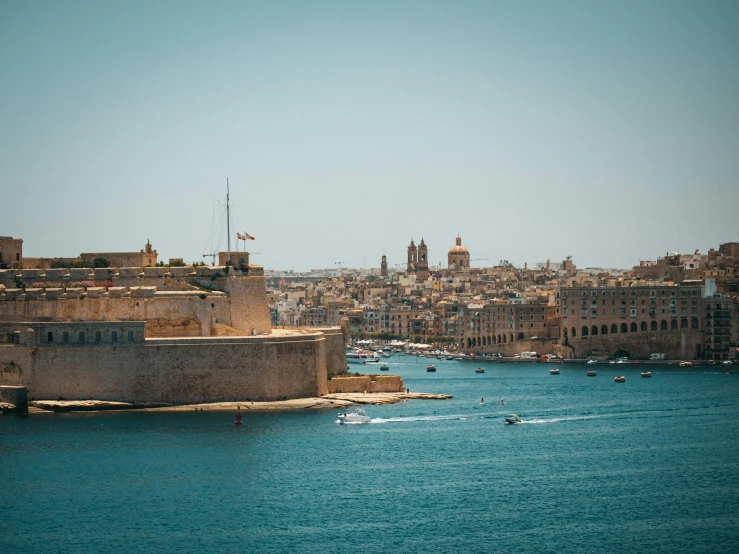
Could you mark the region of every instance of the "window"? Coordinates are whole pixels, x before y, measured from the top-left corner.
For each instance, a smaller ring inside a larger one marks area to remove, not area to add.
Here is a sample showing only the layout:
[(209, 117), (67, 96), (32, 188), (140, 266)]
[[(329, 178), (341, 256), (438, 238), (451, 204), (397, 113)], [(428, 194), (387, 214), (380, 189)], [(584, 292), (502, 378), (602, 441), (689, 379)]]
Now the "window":
[(64, 331), (63, 334), (62, 341), (65, 343), (69, 342), (69, 335), (68, 331)]
[(128, 341), (131, 342), (134, 340), (134, 333), (133, 331), (129, 331), (128, 334)]
[(101, 333), (100, 331), (96, 331), (95, 334), (95, 341), (97, 342), (101, 342)]
[(111, 341), (115, 343), (116, 341), (117, 343), (118, 339), (117, 331), (112, 331), (111, 334)]
[(53, 332), (49, 331), (47, 334), (47, 342), (53, 342)]
[(80, 331), (79, 334), (79, 342), (85, 342), (85, 333), (84, 331)]

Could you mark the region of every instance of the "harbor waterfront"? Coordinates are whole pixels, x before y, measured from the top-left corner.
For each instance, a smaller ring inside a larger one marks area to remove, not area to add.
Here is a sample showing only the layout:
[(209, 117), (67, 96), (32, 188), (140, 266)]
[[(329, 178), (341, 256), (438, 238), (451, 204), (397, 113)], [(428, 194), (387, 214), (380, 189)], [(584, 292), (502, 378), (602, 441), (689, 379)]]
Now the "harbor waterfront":
[[(4, 498), (0, 506), (3, 547), (9, 551), (100, 552), (172, 551), (313, 552), (339, 551), (349, 544), (365, 552), (733, 552), (739, 538), (736, 492), (739, 488), (739, 377), (712, 367), (688, 369), (650, 365), (652, 379), (640, 379), (640, 366), (598, 366), (598, 377), (587, 377), (584, 365), (559, 365), (560, 375), (548, 373), (553, 364), (508, 363), (487, 365), (480, 375), (471, 364), (436, 359), (437, 373), (426, 373), (426, 359), (395, 355), (384, 362), (414, 391), (450, 394), (453, 399), (367, 406), (369, 425), (337, 425), (338, 409), (243, 414), (243, 425), (234, 425), (233, 412), (128, 412), (64, 413), (0, 417), (0, 452)], [(516, 412), (524, 423), (506, 426), (502, 417)], [(626, 383), (614, 384), (615, 375), (625, 375)]]

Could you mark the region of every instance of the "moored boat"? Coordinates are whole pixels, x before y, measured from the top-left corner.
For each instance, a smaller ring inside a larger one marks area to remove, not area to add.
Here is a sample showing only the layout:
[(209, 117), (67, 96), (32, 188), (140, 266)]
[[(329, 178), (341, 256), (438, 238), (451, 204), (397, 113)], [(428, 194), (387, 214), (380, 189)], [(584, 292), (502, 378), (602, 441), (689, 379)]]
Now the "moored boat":
[(552, 368), (554, 369), (550, 369), (549, 372), (552, 375), (559, 375), (560, 373), (560, 369), (558, 368)]
[(616, 376), (614, 379), (615, 382), (619, 383), (623, 383), (626, 381), (625, 376)]
[(682, 361), (678, 363), (679, 367), (694, 367), (693, 363), (688, 361)]
[(428, 373), (429, 372), (436, 372), (436, 366), (432, 364), (429, 364), (426, 369)]
[(641, 372), (641, 377), (644, 378), (651, 378), (652, 376), (651, 372), (647, 371), (643, 371), (645, 372)]
[(389, 366), (385, 364), (383, 364), (380, 366), (380, 370), (382, 371), (386, 371), (389, 370)]
[(588, 372), (587, 370), (586, 376), (597, 376), (597, 372), (594, 370), (589, 370)]
[(475, 373), (483, 373), (485, 372), (484, 368), (481, 368), (479, 367), (475, 369)]

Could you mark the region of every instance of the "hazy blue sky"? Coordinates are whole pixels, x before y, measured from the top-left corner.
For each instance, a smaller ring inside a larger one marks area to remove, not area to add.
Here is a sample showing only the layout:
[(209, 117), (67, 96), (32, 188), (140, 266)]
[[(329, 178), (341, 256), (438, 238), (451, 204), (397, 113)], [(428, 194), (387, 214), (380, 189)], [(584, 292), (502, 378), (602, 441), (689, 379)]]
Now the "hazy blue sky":
[(427, 240), (431, 263), (444, 262), (458, 232), (480, 266), (507, 259), (519, 265), (572, 255), (578, 266), (630, 266), (673, 250), (707, 249), (739, 237), (739, 1), (659, 1), (279, 1), (0, 1), (0, 234), (22, 237), (27, 256), (74, 256), (83, 251), (138, 251), (149, 238), (162, 256), (201, 260), (211, 234), (214, 198), (224, 199), (226, 177), (231, 178), (234, 226), (255, 235), (253, 260), (267, 267), (301, 270), (335, 265), (377, 267), (384, 249), (390, 264), (404, 263), (410, 238)]

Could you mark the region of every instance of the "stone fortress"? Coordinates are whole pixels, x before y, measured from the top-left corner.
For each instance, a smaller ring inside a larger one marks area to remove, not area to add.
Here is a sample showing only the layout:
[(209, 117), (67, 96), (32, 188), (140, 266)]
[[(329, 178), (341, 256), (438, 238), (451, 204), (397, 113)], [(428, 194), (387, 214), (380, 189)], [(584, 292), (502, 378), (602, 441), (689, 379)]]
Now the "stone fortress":
[[(271, 328), (263, 268), (248, 262), (248, 253), (241, 252), (238, 266), (124, 267), (88, 268), (52, 268), (40, 258), (26, 259), (18, 248), (21, 239), (3, 240), (3, 258), (13, 260), (19, 268), (0, 269), (0, 385), (26, 386), (34, 398), (79, 400), (92, 398), (133, 402), (194, 403), (253, 400), (260, 401), (319, 396), (328, 393), (328, 377), (346, 373), (345, 338), (340, 327), (281, 330)], [(148, 244), (140, 253), (84, 253), (80, 259), (134, 260), (156, 264), (156, 251)]]

